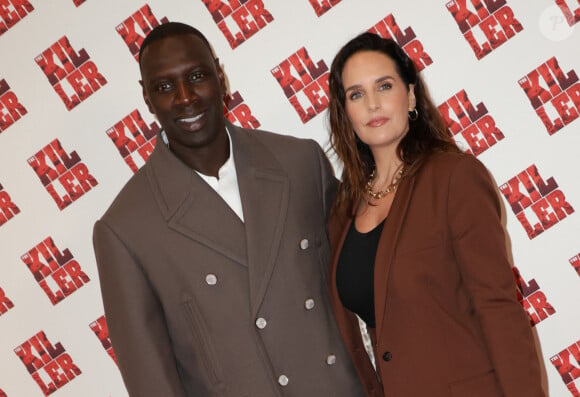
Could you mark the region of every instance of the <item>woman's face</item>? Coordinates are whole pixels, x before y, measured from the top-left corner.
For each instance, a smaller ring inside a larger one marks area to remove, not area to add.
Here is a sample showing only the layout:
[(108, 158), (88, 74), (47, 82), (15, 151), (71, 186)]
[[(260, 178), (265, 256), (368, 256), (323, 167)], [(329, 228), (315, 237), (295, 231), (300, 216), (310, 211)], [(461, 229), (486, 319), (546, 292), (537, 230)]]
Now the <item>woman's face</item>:
[(368, 145), (372, 149), (383, 147), (391, 147), (395, 148), (409, 130), (408, 111), (415, 108), (414, 86), (412, 84), (406, 85), (396, 70), (395, 62), (389, 56), (377, 51), (362, 51), (354, 54), (346, 61), (342, 73), (342, 80), (345, 91), (345, 108), (353, 128), (360, 140)]

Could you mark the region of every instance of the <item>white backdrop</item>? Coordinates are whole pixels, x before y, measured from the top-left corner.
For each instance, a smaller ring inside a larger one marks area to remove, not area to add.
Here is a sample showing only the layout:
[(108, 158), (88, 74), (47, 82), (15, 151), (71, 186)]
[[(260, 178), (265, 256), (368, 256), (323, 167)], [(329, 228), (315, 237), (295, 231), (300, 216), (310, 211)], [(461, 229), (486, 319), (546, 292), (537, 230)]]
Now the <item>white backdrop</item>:
[(396, 39), (418, 64), (457, 141), (483, 161), (493, 174), (502, 195), (513, 258), (523, 304), (533, 321), (545, 369), (545, 382), (551, 396), (580, 396), (580, 319), (577, 303), (580, 299), (580, 195), (578, 153), (580, 146), (580, 51), (580, 0), (409, 0), (405, 1), (353, 0), (171, 0), (0, 0), (0, 374), (0, 396), (127, 396), (107, 336), (91, 240), (92, 226), (123, 185), (151, 152), (158, 125), (141, 98), (136, 54), (145, 33), (162, 20), (181, 21), (194, 25), (208, 36), (224, 67), (230, 87), (227, 115), (238, 124), (314, 139), (327, 148), (327, 72), (335, 53), (350, 37), (369, 29)]

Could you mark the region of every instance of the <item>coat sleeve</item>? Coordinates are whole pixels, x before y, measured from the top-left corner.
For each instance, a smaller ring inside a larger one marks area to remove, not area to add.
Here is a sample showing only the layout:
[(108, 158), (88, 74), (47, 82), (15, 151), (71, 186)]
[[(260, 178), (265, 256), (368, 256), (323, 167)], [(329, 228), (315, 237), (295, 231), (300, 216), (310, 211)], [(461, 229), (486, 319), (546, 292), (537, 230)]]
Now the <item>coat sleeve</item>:
[(321, 178), (322, 193), (324, 216), (324, 224), (327, 224), (329, 215), (337, 189), (338, 181), (335, 177), (332, 167), (328, 159), (318, 144), (316, 144), (317, 153), (319, 161), (319, 166)]
[(166, 328), (163, 310), (139, 264), (120, 238), (105, 222), (99, 221), (94, 225), (93, 241), (107, 323), (112, 344), (120, 371), (130, 396), (161, 396), (186, 397), (185, 391), (179, 377), (168, 332)]
[(501, 209), (497, 191), (486, 169), (478, 160), (471, 156), (464, 156), (455, 167), (450, 177), (448, 196), (448, 218), (454, 253), (463, 282), (469, 294), (476, 314), (479, 320), (491, 359), (504, 395), (510, 397), (529, 397), (544, 396), (541, 384), (540, 368), (530, 325), (523, 309), (517, 300), (515, 280), (511, 271), (506, 248), (506, 241), (501, 219)]

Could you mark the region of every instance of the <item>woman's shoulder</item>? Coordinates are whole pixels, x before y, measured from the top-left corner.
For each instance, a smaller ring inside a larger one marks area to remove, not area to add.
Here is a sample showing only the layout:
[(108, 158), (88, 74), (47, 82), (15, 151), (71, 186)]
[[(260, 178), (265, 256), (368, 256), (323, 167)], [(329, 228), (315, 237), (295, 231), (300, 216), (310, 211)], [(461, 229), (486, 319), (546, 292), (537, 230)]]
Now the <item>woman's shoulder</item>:
[(469, 170), (486, 170), (486, 168), (481, 161), (471, 154), (462, 152), (434, 152), (427, 158), (422, 167), (423, 171), (434, 170), (438, 172), (444, 172), (453, 173), (454, 171)]

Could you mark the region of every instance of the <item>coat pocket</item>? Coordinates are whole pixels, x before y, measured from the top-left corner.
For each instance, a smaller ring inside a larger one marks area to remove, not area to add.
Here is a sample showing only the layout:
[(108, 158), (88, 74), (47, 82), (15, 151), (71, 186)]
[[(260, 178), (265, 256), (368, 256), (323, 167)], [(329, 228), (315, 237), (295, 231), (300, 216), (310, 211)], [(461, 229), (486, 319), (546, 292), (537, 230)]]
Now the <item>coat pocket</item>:
[(449, 384), (450, 392), (450, 396), (455, 397), (463, 397), (467, 396), (472, 397), (502, 397), (503, 395), (496, 377), (495, 371), (491, 370), (491, 371), (465, 379), (453, 382)]
[(194, 300), (190, 299), (181, 304), (191, 331), (193, 354), (201, 365), (206, 374), (208, 381), (213, 387), (222, 386), (222, 375), (218, 365), (217, 357), (211, 341), (211, 336), (208, 331), (204, 320)]

